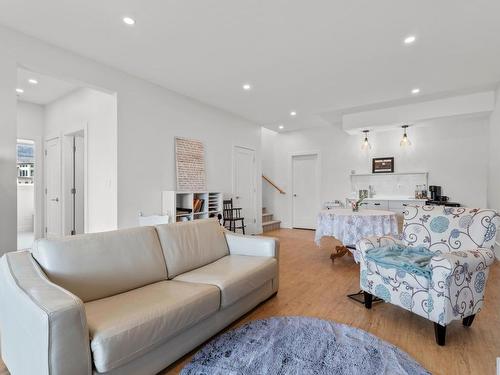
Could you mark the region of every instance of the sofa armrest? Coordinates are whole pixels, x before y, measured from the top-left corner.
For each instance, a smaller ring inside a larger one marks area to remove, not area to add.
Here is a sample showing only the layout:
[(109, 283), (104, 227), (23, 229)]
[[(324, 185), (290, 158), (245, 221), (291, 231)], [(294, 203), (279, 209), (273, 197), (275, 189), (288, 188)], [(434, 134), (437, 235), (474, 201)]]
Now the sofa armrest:
[(372, 237), (368, 237), (360, 240), (356, 245), (356, 250), (364, 257), (366, 251), (370, 249), (383, 247), (395, 245), (403, 245), (403, 242), (399, 239), (394, 237), (388, 236), (382, 236), (380, 237), (374, 236)]
[(66, 374), (85, 375), (91, 374), (92, 370), (88, 331), (84, 307), (82, 301), (69, 292), (49, 281), (28, 251), (6, 253), (0, 260), (0, 325), (2, 358), (12, 374), (33, 374), (62, 375)]
[(453, 320), (461, 319), (479, 312), (483, 305), (485, 288), (489, 272), (489, 267), (494, 261), (495, 256), (492, 250), (484, 248), (479, 248), (474, 250), (458, 251), (437, 255), (432, 258), (429, 265), (432, 271), (429, 292), (429, 299), (433, 308), (430, 312), (430, 319), (442, 325), (446, 325)]
[(481, 271), (492, 265), (495, 259), (495, 255), (492, 250), (484, 248), (478, 248), (478, 249), (462, 251), (456, 251), (448, 253), (444, 253), (433, 257), (430, 262), (430, 266), (432, 273), (441, 276), (442, 280), (450, 275), (458, 275), (464, 273)]
[(230, 232), (225, 232), (226, 239), (229, 249), (231, 255), (265, 256), (279, 258), (279, 240), (271, 237), (255, 236), (242, 235)]

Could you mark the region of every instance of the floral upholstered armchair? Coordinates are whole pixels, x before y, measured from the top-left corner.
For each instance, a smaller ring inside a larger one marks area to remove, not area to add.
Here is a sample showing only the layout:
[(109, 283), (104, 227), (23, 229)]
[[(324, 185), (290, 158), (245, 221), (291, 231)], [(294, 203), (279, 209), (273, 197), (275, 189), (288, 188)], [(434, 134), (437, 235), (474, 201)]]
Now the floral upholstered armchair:
[[(495, 211), (487, 209), (451, 208), (440, 206), (423, 206), (419, 207), (407, 207), (404, 218), (402, 239), (387, 237), (368, 238), (358, 242), (357, 247), (360, 257), (360, 283), (365, 295), (365, 307), (371, 308), (373, 295), (424, 317), (434, 322), (436, 340), (439, 345), (445, 345), (446, 327), (451, 321), (463, 319), (463, 326), (470, 326), (475, 316), (482, 308), (486, 283), (490, 265), (495, 261), (494, 247), (497, 228), (499, 224), (499, 216)], [(423, 246), (436, 254), (429, 261), (430, 277), (414, 274), (398, 268), (388, 268), (366, 258), (368, 250), (392, 245)]]

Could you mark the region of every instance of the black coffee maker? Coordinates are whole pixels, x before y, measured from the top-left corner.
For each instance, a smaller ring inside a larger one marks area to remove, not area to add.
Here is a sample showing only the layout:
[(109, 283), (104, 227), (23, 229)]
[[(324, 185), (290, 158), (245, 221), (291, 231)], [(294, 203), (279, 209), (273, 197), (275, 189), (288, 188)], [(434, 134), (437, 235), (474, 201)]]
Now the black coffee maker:
[(441, 186), (430, 185), (429, 188), (429, 189), (431, 196), (431, 200), (434, 201), (441, 201)]

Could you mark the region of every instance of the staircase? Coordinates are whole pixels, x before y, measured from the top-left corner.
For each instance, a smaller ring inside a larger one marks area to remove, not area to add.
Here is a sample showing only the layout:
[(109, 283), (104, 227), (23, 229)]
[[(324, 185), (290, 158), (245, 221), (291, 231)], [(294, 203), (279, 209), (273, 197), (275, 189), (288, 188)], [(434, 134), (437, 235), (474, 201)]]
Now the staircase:
[(281, 221), (277, 220), (273, 220), (273, 215), (272, 213), (268, 213), (265, 207), (262, 210), (262, 224), (263, 232), (265, 232), (280, 229), (280, 225)]

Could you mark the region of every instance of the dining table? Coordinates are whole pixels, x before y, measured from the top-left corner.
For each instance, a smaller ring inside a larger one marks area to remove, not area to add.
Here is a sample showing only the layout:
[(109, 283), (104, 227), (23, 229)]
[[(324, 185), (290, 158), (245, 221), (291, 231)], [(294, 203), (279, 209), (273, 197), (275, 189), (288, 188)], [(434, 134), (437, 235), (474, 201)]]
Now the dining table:
[[(366, 209), (360, 208), (356, 211), (351, 208), (332, 208), (323, 210), (318, 215), (315, 236), (315, 242), (319, 246), (322, 238), (326, 236), (333, 237), (342, 242), (342, 246), (336, 246), (335, 250), (330, 257), (332, 261), (347, 254), (352, 254), (356, 263), (359, 263), (361, 255), (357, 251), (356, 246), (357, 242), (364, 238), (375, 236), (398, 236), (399, 232), (397, 217), (395, 212), (383, 210)], [(348, 294), (347, 297), (359, 303), (364, 304), (364, 292), (361, 290), (355, 293)], [(375, 296), (373, 303), (383, 301)]]
[(335, 238), (340, 241), (343, 245), (336, 248), (336, 253), (332, 253), (332, 261), (341, 256), (351, 253), (358, 264), (360, 257), (356, 249), (356, 243), (361, 239), (373, 236), (398, 236), (399, 232), (398, 223), (396, 213), (391, 211), (359, 208), (356, 212), (351, 208), (333, 208), (320, 211), (317, 218), (317, 225), (315, 235), (315, 242), (319, 246), (321, 239), (326, 236)]

